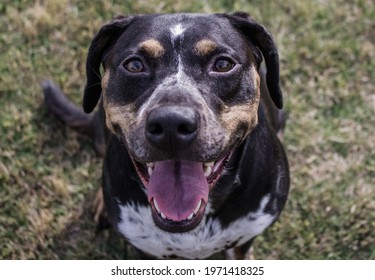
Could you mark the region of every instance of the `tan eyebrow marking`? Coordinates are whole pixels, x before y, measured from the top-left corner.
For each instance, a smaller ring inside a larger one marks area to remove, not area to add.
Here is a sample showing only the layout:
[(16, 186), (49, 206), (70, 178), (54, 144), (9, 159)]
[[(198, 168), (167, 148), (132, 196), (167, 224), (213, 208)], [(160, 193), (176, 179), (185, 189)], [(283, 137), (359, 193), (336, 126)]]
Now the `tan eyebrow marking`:
[(196, 44), (195, 48), (195, 52), (200, 56), (204, 56), (208, 55), (216, 50), (217, 46), (215, 42), (212, 41), (207, 39), (203, 39)]
[(161, 57), (164, 54), (165, 50), (163, 46), (162, 46), (160, 42), (154, 39), (148, 39), (140, 44), (139, 46), (141, 50), (145, 52), (152, 57), (157, 58)]

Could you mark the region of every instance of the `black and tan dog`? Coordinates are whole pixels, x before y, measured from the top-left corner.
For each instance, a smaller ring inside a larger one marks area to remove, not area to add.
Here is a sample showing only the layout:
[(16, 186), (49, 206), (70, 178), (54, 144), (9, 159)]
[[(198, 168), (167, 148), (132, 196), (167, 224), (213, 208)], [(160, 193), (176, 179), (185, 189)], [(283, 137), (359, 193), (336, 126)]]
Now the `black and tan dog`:
[[(106, 144), (103, 178), (103, 190), (106, 209), (111, 222), (128, 241), (148, 256), (159, 257), (205, 258), (217, 252), (225, 251), (227, 257), (245, 258), (253, 239), (278, 218), (287, 198), (289, 183), (288, 163), (282, 146), (276, 134), (283, 129), (282, 96), (279, 86), (279, 66), (278, 55), (274, 42), (266, 29), (244, 13), (205, 15), (200, 14), (142, 15), (119, 17), (102, 27), (91, 43), (87, 60), (87, 82), (83, 102), (84, 112), (91, 113), (102, 96), (98, 112), (93, 115), (86, 115), (69, 102), (51, 82), (45, 82), (44, 87), (46, 102), (52, 111), (71, 126), (84, 129), (93, 134), (97, 149), (103, 153)], [(104, 120), (109, 131), (104, 138)], [(266, 74), (260, 68), (264, 58)], [(101, 64), (105, 72), (100, 75)]]

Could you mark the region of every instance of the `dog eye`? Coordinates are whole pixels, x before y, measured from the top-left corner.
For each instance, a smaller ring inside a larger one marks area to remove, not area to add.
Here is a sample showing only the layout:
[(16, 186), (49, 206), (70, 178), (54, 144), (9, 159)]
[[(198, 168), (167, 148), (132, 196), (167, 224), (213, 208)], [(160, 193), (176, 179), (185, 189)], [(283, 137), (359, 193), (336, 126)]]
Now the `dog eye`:
[(125, 69), (130, 72), (133, 73), (139, 73), (144, 72), (145, 68), (144, 65), (142, 61), (138, 59), (133, 59), (126, 61), (124, 64)]
[(218, 59), (215, 63), (213, 69), (214, 71), (219, 72), (229, 72), (235, 65), (231, 60), (227, 59)]

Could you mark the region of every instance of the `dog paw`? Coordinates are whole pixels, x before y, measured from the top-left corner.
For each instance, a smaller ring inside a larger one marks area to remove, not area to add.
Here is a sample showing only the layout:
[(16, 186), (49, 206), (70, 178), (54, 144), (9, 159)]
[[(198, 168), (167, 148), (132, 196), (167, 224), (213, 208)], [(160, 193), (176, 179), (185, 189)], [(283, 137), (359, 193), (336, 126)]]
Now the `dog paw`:
[(109, 224), (108, 220), (107, 220), (103, 194), (102, 188), (100, 188), (97, 192), (91, 206), (91, 212), (93, 213), (93, 217), (96, 224), (99, 229), (107, 228)]

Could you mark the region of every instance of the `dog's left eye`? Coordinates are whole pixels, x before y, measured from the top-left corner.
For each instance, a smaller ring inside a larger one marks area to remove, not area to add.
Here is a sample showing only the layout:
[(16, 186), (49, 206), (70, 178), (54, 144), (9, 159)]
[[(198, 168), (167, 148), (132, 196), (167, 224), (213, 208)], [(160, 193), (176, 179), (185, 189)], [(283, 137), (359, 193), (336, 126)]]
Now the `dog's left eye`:
[(229, 72), (235, 65), (231, 60), (222, 58), (220, 59), (218, 59), (215, 63), (213, 69), (216, 72)]
[(124, 64), (125, 69), (128, 71), (132, 73), (139, 73), (144, 72), (145, 68), (143, 62), (141, 60), (137, 59), (131, 59), (133, 60), (126, 61)]

